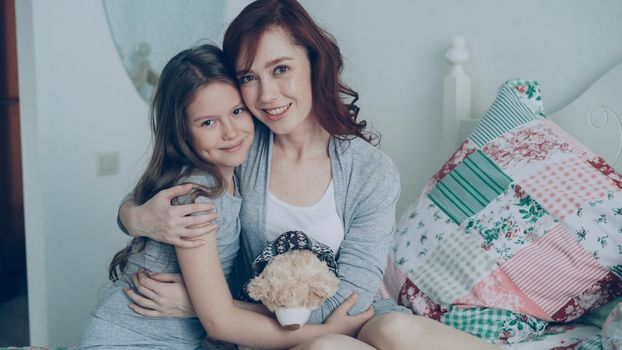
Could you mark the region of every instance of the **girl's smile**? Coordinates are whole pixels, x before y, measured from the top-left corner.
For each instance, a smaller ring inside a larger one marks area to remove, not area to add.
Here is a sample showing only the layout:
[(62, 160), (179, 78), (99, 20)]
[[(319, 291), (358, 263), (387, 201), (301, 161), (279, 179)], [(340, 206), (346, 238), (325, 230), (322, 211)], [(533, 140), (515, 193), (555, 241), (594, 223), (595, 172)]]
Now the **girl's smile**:
[(215, 165), (224, 173), (232, 172), (233, 168), (241, 164), (245, 159), (253, 140), (254, 128), (251, 116), (244, 105), (236, 88), (230, 84), (223, 82), (213, 82), (198, 90), (186, 111), (186, 126), (188, 141), (199, 157)]

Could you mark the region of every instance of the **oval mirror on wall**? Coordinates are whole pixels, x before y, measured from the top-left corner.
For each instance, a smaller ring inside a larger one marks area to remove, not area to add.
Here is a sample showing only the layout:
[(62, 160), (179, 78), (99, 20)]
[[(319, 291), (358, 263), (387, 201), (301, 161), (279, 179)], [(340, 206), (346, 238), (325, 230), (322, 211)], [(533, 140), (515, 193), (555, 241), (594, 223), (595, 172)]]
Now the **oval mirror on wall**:
[(121, 60), (130, 79), (140, 95), (146, 102), (150, 103), (161, 71), (168, 60), (181, 50), (207, 42), (219, 44), (223, 34), (225, 0), (178, 0), (174, 1), (162, 0), (102, 0), (114, 42)]

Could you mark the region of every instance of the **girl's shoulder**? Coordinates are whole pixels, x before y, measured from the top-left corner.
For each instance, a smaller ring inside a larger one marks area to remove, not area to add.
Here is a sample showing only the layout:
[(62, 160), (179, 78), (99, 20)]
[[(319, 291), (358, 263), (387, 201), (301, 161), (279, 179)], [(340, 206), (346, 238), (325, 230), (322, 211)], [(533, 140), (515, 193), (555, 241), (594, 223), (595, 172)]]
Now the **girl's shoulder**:
[[(216, 185), (216, 181), (214, 177), (210, 174), (206, 172), (194, 172), (187, 176), (180, 178), (177, 182), (177, 184), (191, 183), (197, 185), (207, 187), (213, 187)], [(203, 202), (213, 202), (215, 206), (219, 206), (219, 205), (222, 200), (222, 196), (215, 198), (208, 198), (204, 196), (196, 196), (192, 191), (188, 194), (183, 196), (178, 197), (174, 200), (174, 204), (187, 204), (192, 203), (196, 201)]]
[(212, 187), (216, 185), (216, 181), (214, 177), (210, 174), (206, 172), (194, 172), (189, 175), (181, 178), (177, 182), (177, 184), (190, 183), (207, 187)]

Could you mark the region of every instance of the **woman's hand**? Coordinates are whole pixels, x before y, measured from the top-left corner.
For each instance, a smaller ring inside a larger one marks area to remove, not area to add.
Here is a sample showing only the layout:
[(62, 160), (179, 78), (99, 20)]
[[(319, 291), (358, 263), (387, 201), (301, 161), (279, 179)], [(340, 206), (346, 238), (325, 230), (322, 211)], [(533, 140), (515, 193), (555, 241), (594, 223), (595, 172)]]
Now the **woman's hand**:
[(148, 201), (138, 206), (132, 201), (124, 202), (119, 211), (119, 218), (129, 233), (136, 238), (142, 236), (184, 248), (191, 248), (199, 246), (205, 243), (203, 236), (216, 233), (216, 226), (215, 221), (217, 217), (212, 203), (197, 203), (182, 205), (172, 205), (171, 202), (174, 198), (188, 194), (192, 190), (193, 184), (182, 184), (160, 191)]
[(126, 288), (125, 291), (128, 296), (134, 303), (128, 306), (135, 312), (146, 317), (172, 317), (185, 318), (196, 317), (195, 311), (191, 302), (182, 277), (180, 273), (149, 273), (142, 271), (132, 275), (132, 279), (139, 294), (130, 288)]
[(234, 305), (239, 308), (263, 314), (269, 316), (273, 318), (275, 317), (274, 313), (272, 312), (266, 307), (262, 304), (259, 304), (248, 302), (237, 300), (233, 300)]
[(356, 303), (358, 294), (354, 293), (349, 297), (338, 307), (334, 310), (330, 316), (326, 319), (325, 323), (331, 330), (334, 333), (346, 335), (357, 338), (356, 337), (359, 331), (374, 315), (374, 311), (371, 305), (368, 310), (360, 314), (353, 316), (348, 316), (348, 312)]

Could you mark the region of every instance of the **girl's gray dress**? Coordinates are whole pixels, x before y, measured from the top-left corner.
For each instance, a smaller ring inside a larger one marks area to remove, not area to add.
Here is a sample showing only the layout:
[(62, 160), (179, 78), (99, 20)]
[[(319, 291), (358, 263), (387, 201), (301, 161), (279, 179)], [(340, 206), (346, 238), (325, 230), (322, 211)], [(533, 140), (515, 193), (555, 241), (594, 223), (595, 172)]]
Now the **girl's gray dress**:
[[(199, 349), (206, 334), (198, 318), (152, 318), (142, 316), (132, 311), (128, 306), (132, 302), (122, 289), (128, 286), (132, 287), (131, 274), (138, 271), (141, 267), (148, 271), (157, 272), (179, 273), (180, 269), (177, 260), (174, 246), (148, 239), (145, 249), (140, 253), (134, 255), (129, 259), (127, 271), (122, 278), (107, 289), (84, 327), (76, 349), (96, 348), (101, 349), (113, 348), (132, 349)], [(240, 222), (238, 216), (242, 200), (227, 193), (213, 200), (218, 216), (217, 246), (224, 274), (228, 280), (239, 249)], [(213, 185), (213, 179), (206, 175), (192, 175), (183, 181), (209, 186)]]

